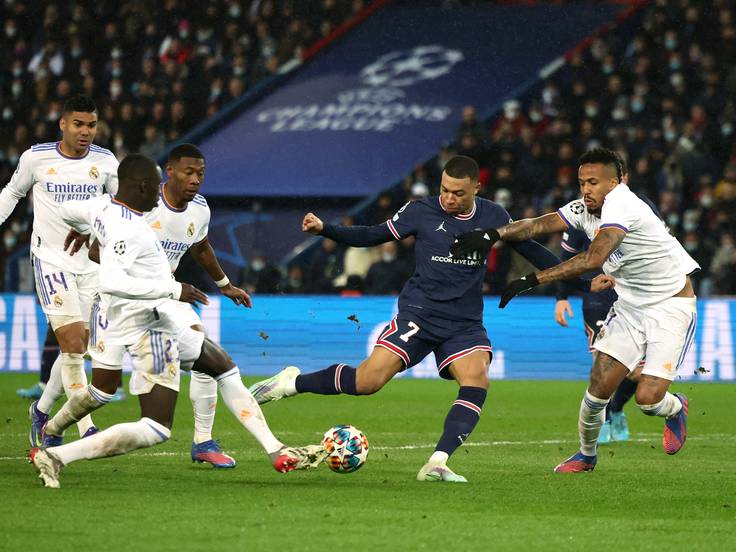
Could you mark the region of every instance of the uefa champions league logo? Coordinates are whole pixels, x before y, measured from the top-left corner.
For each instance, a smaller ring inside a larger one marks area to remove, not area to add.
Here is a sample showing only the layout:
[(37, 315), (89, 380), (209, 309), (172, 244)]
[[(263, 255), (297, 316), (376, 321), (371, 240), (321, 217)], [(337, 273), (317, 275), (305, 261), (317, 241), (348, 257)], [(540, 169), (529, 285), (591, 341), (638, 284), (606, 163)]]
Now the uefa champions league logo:
[(464, 59), (462, 52), (439, 45), (425, 45), (415, 47), (409, 50), (402, 50), (391, 52), (380, 57), (373, 63), (362, 69), (360, 76), (364, 83), (371, 86), (379, 86), (402, 87), (411, 86), (420, 81), (436, 79), (449, 73), (455, 65)]
[(410, 49), (393, 51), (383, 55), (362, 69), (353, 82), (361, 86), (354, 88), (345, 88), (335, 93), (332, 100), (325, 102), (278, 106), (259, 112), (256, 119), (259, 123), (269, 125), (272, 132), (336, 131), (381, 132), (390, 132), (400, 125), (410, 125), (416, 122), (432, 123), (446, 121), (451, 114), (453, 106), (445, 104), (424, 103), (414, 100), (409, 86), (436, 79), (449, 74), (464, 57), (462, 51), (435, 44), (417, 46)]

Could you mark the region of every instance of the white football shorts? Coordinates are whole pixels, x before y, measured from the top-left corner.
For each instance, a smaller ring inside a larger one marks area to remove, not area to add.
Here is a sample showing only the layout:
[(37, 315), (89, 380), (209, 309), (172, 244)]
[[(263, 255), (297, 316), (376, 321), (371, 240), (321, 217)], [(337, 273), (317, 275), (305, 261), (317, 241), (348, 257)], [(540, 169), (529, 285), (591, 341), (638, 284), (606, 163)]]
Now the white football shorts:
[(96, 271), (85, 274), (75, 274), (31, 255), (31, 262), (34, 274), (35, 286), (42, 309), (54, 330), (64, 325), (82, 321), (87, 327), (92, 304), (97, 292), (98, 276)]
[(593, 344), (593, 348), (614, 358), (633, 371), (641, 360), (645, 359), (642, 374), (657, 377), (673, 381), (694, 340), (697, 322), (696, 299), (687, 297), (673, 297), (654, 305), (636, 307), (618, 300), (612, 307), (605, 322)]

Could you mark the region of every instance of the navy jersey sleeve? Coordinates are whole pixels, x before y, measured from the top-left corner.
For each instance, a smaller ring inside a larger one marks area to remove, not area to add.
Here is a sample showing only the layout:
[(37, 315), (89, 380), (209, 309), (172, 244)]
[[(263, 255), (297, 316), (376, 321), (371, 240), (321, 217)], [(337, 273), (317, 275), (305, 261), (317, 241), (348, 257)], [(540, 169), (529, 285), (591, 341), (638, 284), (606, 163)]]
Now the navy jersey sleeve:
[(416, 233), (416, 228), (418, 204), (410, 201), (400, 209), (392, 218), (381, 224), (370, 226), (339, 226), (326, 223), (320, 235), (350, 246), (359, 247), (370, 247), (393, 240), (399, 240)]
[[(561, 244), (562, 251), (560, 257), (563, 262), (568, 260), (587, 249), (589, 241), (585, 233), (579, 230), (571, 229), (563, 233)], [(558, 281), (556, 296), (556, 300), (566, 300), (575, 291), (568, 281)]]

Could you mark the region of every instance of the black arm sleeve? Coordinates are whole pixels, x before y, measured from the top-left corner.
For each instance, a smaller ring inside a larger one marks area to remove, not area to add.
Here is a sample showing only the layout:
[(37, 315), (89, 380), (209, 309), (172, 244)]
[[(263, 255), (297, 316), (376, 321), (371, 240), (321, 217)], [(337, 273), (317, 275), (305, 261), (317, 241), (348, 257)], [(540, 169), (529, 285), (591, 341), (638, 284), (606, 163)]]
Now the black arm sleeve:
[(355, 247), (369, 247), (390, 241), (395, 239), (386, 223), (372, 226), (338, 226), (324, 223), (323, 229), (320, 235), (334, 240), (334, 241)]
[[(550, 250), (533, 240), (528, 240), (519, 242), (505, 242), (530, 262), (538, 269), (543, 270), (550, 268), (557, 265), (561, 262)], [(578, 277), (567, 280), (567, 283), (574, 288), (583, 292), (590, 292), (591, 283), (590, 280), (586, 280)]]
[[(567, 280), (562, 280), (557, 282), (557, 286), (556, 297), (557, 300), (567, 300), (569, 296), (574, 293), (574, 289)], [(574, 257), (576, 253), (572, 253), (564, 249), (563, 249), (561, 253), (560, 258), (562, 262), (566, 261)]]

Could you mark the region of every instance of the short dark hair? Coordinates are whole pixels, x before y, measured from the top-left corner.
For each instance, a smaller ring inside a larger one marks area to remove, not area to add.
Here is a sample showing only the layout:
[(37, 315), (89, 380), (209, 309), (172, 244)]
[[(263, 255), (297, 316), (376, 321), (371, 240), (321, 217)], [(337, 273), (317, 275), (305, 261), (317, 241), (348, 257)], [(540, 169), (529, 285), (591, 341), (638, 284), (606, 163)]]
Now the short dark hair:
[(97, 112), (97, 107), (93, 100), (88, 96), (80, 94), (76, 94), (65, 101), (62, 111), (63, 115), (73, 112), (82, 112), (93, 113)]
[(204, 155), (200, 149), (196, 145), (189, 143), (184, 143), (176, 145), (169, 153), (168, 158), (168, 162), (175, 162), (185, 157), (199, 159), (204, 159)]
[(579, 162), (580, 165), (589, 164), (601, 164), (607, 166), (611, 166), (615, 169), (619, 182), (622, 178), (623, 174), (622, 160), (618, 154), (613, 150), (602, 148), (595, 148), (586, 152), (580, 157)]
[(117, 170), (118, 178), (120, 182), (131, 180), (141, 180), (145, 177), (147, 172), (152, 169), (157, 170), (158, 166), (153, 159), (143, 154), (134, 153), (126, 156), (120, 163)]
[(444, 171), (450, 177), (459, 179), (470, 178), (473, 183), (477, 183), (479, 179), (479, 166), (475, 160), (466, 156), (459, 155), (453, 157), (445, 164)]

